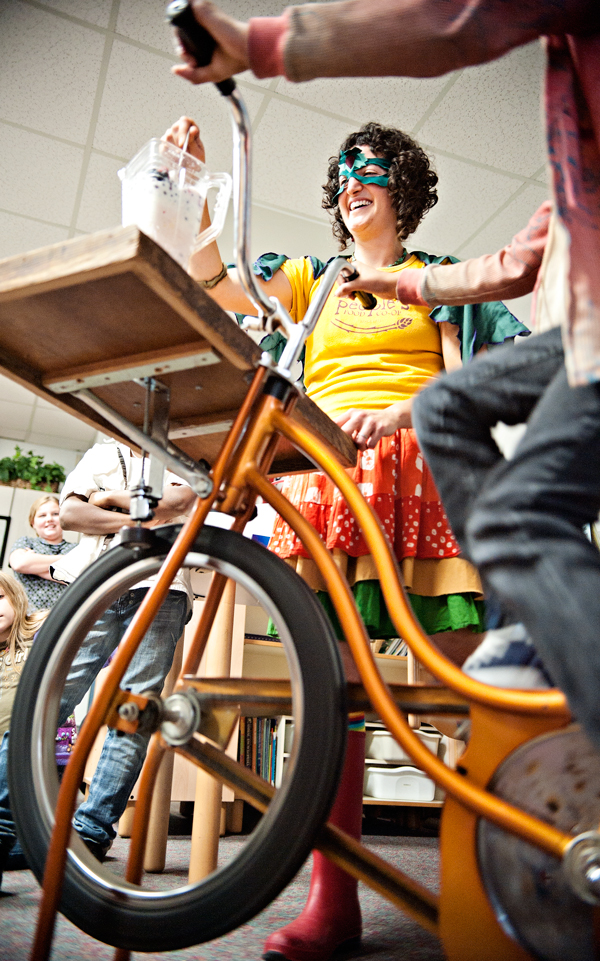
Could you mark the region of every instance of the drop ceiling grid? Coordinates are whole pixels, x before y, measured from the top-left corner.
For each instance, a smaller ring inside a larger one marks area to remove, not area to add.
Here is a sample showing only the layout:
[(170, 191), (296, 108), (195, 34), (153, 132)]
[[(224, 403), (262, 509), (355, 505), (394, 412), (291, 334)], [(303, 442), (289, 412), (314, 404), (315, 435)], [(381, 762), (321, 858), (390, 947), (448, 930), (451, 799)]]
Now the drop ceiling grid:
[[(120, 219), (120, 188), (116, 172), (150, 136), (158, 135), (180, 114), (199, 116), (207, 140), (208, 161), (213, 170), (230, 168), (231, 136), (226, 106), (212, 88), (193, 88), (169, 74), (172, 38), (163, 18), (164, 0), (7, 0), (0, 4), (0, 141), (6, 158), (0, 173), (0, 258), (113, 225)], [(261, 248), (267, 248), (270, 222), (279, 247), (289, 253), (325, 253), (328, 217), (320, 208), (320, 188), (329, 158), (345, 134), (370, 118), (415, 132), (440, 172), (440, 201), (408, 245), (470, 257), (498, 247), (523, 225), (546, 193), (539, 102), (543, 56), (535, 43), (488, 65), (425, 81), (408, 78), (362, 78), (316, 81), (298, 86), (283, 79), (258, 81), (249, 72), (239, 81), (254, 123), (256, 151), (254, 213)], [(237, 17), (278, 14), (285, 0), (220, 0), (220, 6)], [(227, 258), (231, 235), (230, 225), (222, 243)], [(16, 411), (20, 426), (25, 423), (23, 411)], [(36, 419), (31, 410), (29, 432)]]

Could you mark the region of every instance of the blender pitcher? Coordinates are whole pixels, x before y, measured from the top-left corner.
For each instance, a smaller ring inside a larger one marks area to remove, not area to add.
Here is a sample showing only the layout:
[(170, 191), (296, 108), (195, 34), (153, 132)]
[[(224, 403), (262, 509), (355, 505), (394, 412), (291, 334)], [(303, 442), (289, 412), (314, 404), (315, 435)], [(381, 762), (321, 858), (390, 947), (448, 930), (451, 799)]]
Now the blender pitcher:
[[(226, 173), (211, 173), (202, 162), (176, 146), (154, 138), (149, 141), (127, 165), (117, 172), (122, 184), (122, 222), (123, 226), (134, 224), (154, 240), (186, 269), (192, 254), (217, 238), (222, 231), (232, 186), (231, 176)], [(218, 189), (212, 225), (198, 235), (208, 190), (213, 187)]]

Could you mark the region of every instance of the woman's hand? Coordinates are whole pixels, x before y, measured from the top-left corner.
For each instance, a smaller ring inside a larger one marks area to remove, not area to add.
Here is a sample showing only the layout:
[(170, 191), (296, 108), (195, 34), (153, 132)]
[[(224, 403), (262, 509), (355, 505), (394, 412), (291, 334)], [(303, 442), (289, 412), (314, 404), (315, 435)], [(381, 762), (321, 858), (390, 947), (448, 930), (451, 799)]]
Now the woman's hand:
[(189, 138), (187, 146), (187, 152), (203, 163), (205, 163), (205, 150), (204, 145), (200, 137), (200, 131), (198, 126), (195, 121), (186, 116), (181, 116), (163, 135), (161, 139), (178, 147), (183, 148), (189, 131)]
[(210, 64), (204, 67), (198, 67), (193, 57), (185, 50), (176, 37), (175, 44), (177, 53), (185, 63), (171, 68), (173, 73), (195, 84), (210, 82), (219, 82), (249, 68), (248, 51), (248, 41), (249, 27), (247, 23), (235, 20), (224, 13), (212, 3), (205, 0), (193, 0), (192, 5), (196, 20), (210, 33), (217, 43)]
[(362, 451), (374, 448), (380, 439), (384, 436), (390, 436), (401, 428), (407, 428), (412, 426), (411, 410), (412, 404), (412, 399), (398, 402), (383, 410), (375, 412), (355, 409), (351, 409), (336, 419), (336, 423), (353, 439), (358, 449)]

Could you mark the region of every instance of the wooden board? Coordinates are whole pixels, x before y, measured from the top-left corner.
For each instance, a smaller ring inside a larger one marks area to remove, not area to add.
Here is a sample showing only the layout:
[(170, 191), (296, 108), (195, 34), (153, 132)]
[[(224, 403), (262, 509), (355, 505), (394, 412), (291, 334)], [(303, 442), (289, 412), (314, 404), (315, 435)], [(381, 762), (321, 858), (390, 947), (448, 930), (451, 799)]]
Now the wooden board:
[[(144, 366), (171, 388), (171, 430), (174, 442), (191, 457), (213, 463), (243, 398), (261, 350), (170, 256), (135, 227), (122, 227), (57, 244), (0, 262), (0, 372), (107, 434), (131, 443), (75, 396), (51, 390), (62, 381), (92, 376), (109, 379), (111, 374)], [(305, 396), (301, 397), (293, 417), (317, 431), (344, 466), (355, 464), (356, 448), (349, 438)], [(107, 404), (138, 427), (143, 423), (143, 389), (130, 380), (90, 388)], [(312, 465), (287, 442), (280, 441), (272, 472), (285, 473), (312, 469)], [(185, 370), (169, 370), (169, 365), (193, 357), (198, 365)]]

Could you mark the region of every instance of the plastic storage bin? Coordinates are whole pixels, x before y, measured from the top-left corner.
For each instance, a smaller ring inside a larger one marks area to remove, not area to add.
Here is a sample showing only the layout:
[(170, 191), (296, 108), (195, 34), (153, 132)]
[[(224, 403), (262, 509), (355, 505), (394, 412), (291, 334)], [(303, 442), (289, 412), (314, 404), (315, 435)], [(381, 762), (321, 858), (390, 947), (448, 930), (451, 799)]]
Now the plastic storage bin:
[[(366, 736), (366, 757), (370, 759), (389, 762), (400, 762), (407, 761), (412, 764), (411, 759), (388, 731), (384, 729), (367, 729)], [(441, 739), (441, 733), (425, 730), (419, 730), (415, 732), (432, 753), (437, 756)]]
[(405, 765), (397, 767), (382, 767), (368, 766), (365, 771), (364, 791), (365, 795), (382, 800), (396, 800), (433, 801), (435, 793), (435, 782), (427, 777), (425, 773), (412, 766)]

